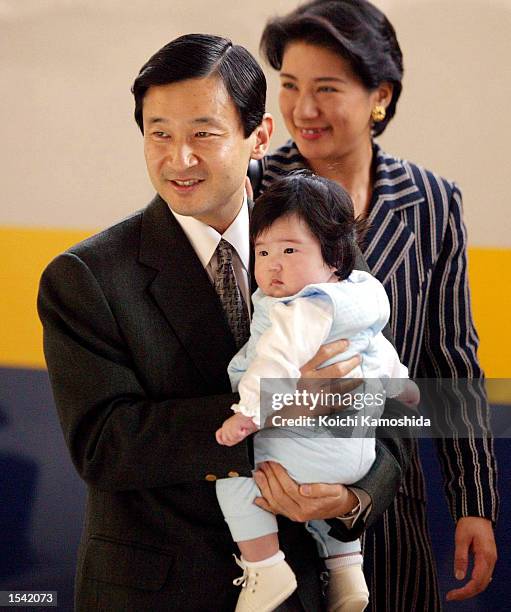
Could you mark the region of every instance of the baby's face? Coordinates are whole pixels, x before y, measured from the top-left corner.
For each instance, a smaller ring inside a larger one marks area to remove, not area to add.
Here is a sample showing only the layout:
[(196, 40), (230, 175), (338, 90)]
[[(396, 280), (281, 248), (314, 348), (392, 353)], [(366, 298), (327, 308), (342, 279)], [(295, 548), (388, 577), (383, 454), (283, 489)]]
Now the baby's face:
[(295, 294), (308, 284), (330, 282), (336, 281), (337, 277), (333, 276), (335, 269), (327, 265), (322, 258), (320, 244), (303, 221), (295, 215), (289, 215), (278, 219), (264, 232), (257, 237), (255, 245), (255, 277), (258, 285), (265, 294), (274, 297), (287, 297)]

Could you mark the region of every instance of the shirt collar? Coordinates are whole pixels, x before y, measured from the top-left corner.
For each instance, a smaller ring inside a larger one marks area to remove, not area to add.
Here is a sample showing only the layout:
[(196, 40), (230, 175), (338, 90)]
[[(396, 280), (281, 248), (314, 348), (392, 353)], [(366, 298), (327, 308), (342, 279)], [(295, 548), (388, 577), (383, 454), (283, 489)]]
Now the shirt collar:
[(204, 223), (190, 216), (181, 215), (170, 209), (174, 216), (186, 235), (204, 268), (206, 268), (215, 252), (219, 243), (222, 238), (229, 242), (236, 251), (246, 271), (249, 270), (250, 253), (249, 236), (249, 216), (247, 195), (245, 191), (242, 206), (235, 219), (227, 229), (222, 236), (215, 229)]

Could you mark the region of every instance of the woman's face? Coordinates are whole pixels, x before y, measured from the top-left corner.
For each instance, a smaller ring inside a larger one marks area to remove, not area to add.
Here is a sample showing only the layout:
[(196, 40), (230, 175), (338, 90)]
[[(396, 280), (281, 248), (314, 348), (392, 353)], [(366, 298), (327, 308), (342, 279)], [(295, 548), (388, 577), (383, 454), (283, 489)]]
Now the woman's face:
[(297, 41), (286, 46), (280, 75), (281, 85), (279, 98), (280, 108), (288, 130), (302, 154), (314, 168), (314, 163), (334, 163), (359, 150), (367, 151), (371, 140), (371, 112), (376, 104), (382, 103), (386, 106), (390, 100), (391, 90), (387, 84), (373, 91), (368, 91), (353, 72), (348, 62), (337, 54), (325, 48), (303, 42)]

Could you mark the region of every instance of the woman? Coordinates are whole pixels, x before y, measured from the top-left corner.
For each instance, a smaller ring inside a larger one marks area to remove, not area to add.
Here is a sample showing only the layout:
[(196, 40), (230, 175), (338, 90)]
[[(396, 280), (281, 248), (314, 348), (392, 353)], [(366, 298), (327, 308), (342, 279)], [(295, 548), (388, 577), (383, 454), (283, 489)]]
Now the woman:
[[(281, 73), (280, 106), (291, 140), (262, 162), (262, 191), (278, 177), (297, 168), (308, 167), (318, 174), (342, 183), (354, 200), (356, 214), (367, 219), (369, 226), (361, 248), (371, 272), (385, 285), (391, 304), (391, 325), (400, 358), (414, 377), (475, 378), (483, 376), (476, 355), (478, 341), (471, 317), (466, 266), (466, 236), (462, 218), (461, 194), (457, 186), (433, 173), (384, 153), (374, 140), (393, 118), (402, 87), (403, 59), (393, 27), (379, 9), (364, 0), (319, 0), (303, 5), (285, 17), (273, 19), (265, 27), (260, 48), (272, 67)], [(376, 526), (365, 533), (364, 570), (370, 587), (372, 611), (441, 610), (431, 546), (427, 532), (424, 481), (417, 452), (394, 504)], [(446, 489), (456, 526), (456, 578), (471, 578), (467, 585), (448, 594), (449, 599), (466, 599), (485, 589), (489, 582), (496, 557), (492, 526), (497, 510), (496, 475), (491, 441), (438, 441), (439, 454), (446, 477)], [(470, 546), (476, 563), (472, 576), (466, 575), (466, 561)]]

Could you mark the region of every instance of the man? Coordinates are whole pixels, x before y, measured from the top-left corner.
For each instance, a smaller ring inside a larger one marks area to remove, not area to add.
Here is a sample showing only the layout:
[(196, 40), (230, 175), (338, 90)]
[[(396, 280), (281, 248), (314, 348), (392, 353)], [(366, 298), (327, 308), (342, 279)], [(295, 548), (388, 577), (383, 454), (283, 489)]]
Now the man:
[[(74, 464), (88, 486), (87, 516), (79, 553), (76, 587), (76, 610), (191, 611), (233, 609), (239, 592), (232, 584), (237, 572), (231, 556), (235, 549), (217, 504), (214, 483), (217, 477), (251, 475), (250, 449), (245, 443), (230, 447), (217, 445), (214, 434), (235, 401), (226, 372), (228, 362), (246, 336), (250, 290), (250, 256), (248, 240), (248, 204), (243, 190), (249, 158), (259, 159), (267, 152), (273, 121), (265, 112), (265, 78), (255, 59), (244, 49), (219, 36), (189, 35), (173, 41), (156, 53), (142, 68), (134, 84), (135, 117), (143, 133), (148, 174), (158, 194), (144, 210), (72, 248), (55, 259), (44, 272), (40, 285), (39, 310), (44, 328), (45, 353), (60, 419)], [(401, 445), (380, 445), (373, 471), (351, 491), (340, 485), (312, 485), (306, 498), (279, 466), (265, 466), (258, 476), (265, 502), (282, 505), (282, 512), (297, 521), (354, 514), (356, 520), (333, 521), (336, 533), (352, 540), (390, 504), (406, 460)], [(321, 610), (317, 553), (301, 522), (281, 520), (282, 547), (298, 578), (298, 592), (288, 606), (313, 611)], [(316, 367), (341, 345), (324, 347), (302, 370), (303, 376), (314, 376)], [(356, 359), (323, 370), (322, 375), (343, 376), (357, 364)], [(372, 496), (372, 507), (362, 514), (355, 490), (365, 506)]]

